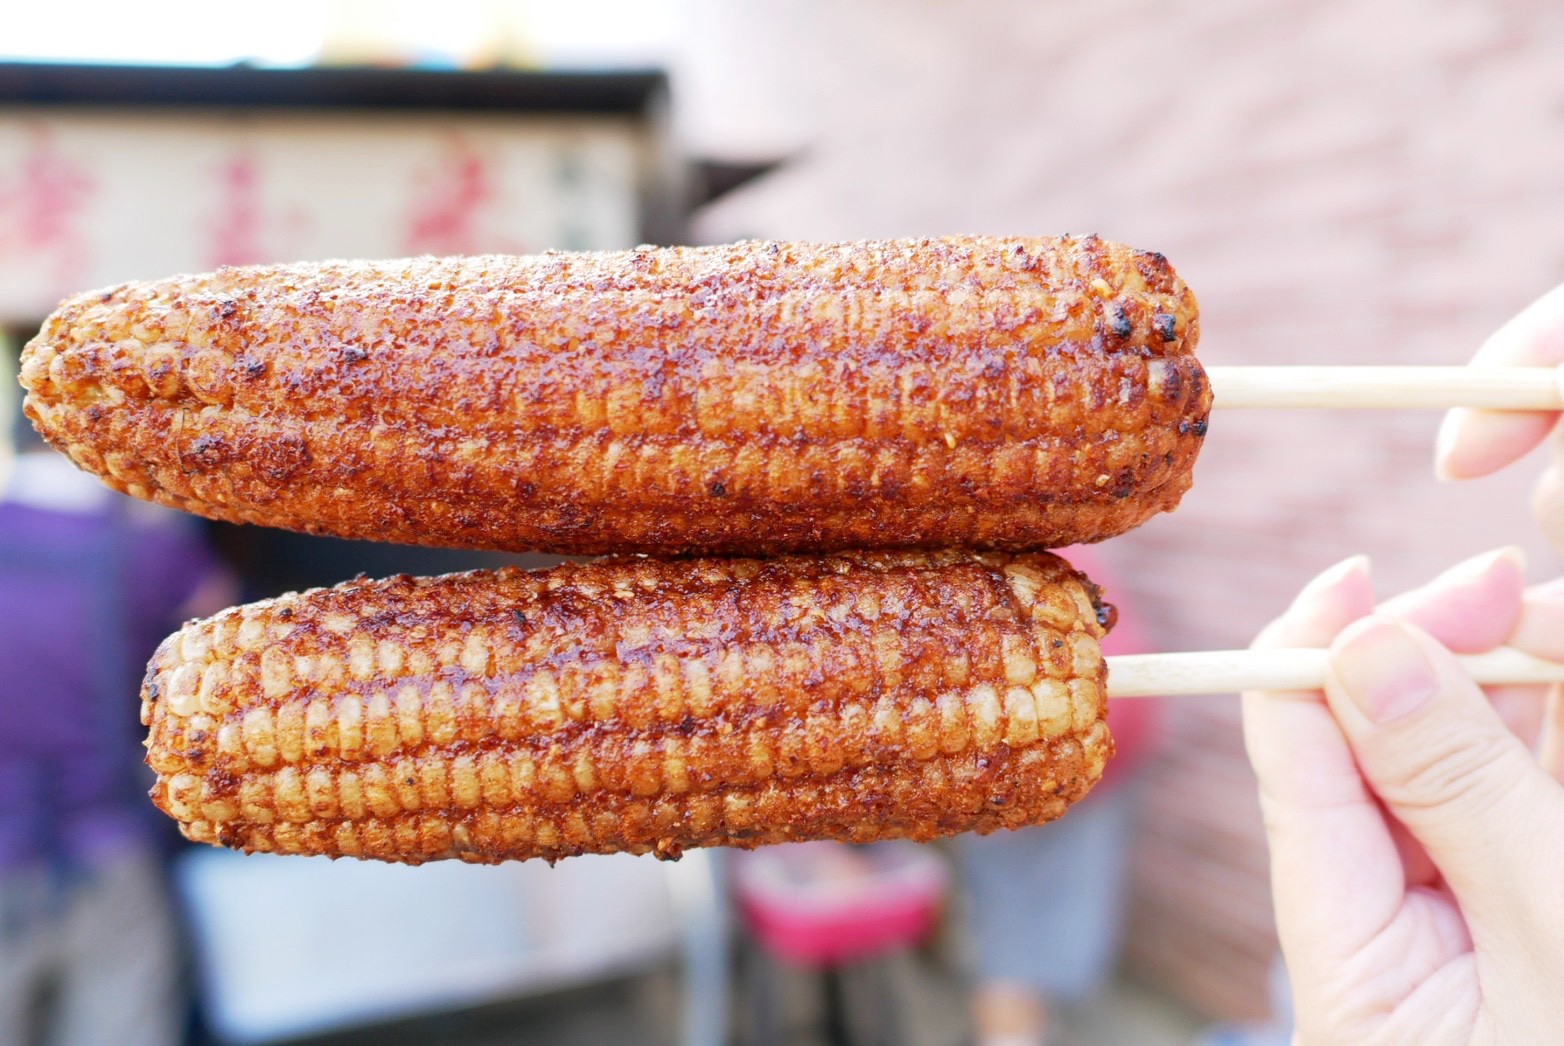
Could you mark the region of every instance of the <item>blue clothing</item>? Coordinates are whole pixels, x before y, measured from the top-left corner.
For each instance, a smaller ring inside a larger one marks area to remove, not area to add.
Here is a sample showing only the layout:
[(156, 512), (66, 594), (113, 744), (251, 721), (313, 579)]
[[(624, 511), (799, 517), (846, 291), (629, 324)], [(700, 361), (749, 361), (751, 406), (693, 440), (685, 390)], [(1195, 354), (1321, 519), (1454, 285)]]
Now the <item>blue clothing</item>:
[(144, 840), (146, 819), (137, 694), (138, 680), (156, 643), (176, 625), (177, 612), (216, 564), (192, 525), (182, 518), (137, 506), (101, 488), (54, 455), (29, 454), (18, 459), (0, 505), (0, 810), (0, 869), (28, 864), (93, 861)]
[(1092, 995), (1112, 973), (1122, 929), (1134, 786), (1093, 793), (1070, 809), (1066, 817), (1043, 825), (980, 836), (969, 834), (954, 839), (958, 865), (968, 892), (972, 916), (969, 925), (976, 977), (981, 981), (1011, 981), (1035, 986), (1051, 1001), (1078, 1002)]

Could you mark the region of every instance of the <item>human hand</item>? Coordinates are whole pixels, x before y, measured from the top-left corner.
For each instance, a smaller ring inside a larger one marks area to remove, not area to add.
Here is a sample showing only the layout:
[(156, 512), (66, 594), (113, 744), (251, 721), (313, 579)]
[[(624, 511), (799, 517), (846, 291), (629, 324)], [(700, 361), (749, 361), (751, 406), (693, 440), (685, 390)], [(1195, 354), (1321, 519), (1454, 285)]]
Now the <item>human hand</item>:
[(1277, 924), (1293, 990), (1299, 1043), (1522, 1043), (1558, 1041), (1564, 1016), (1564, 786), (1564, 711), (1556, 691), (1545, 699), (1540, 688), (1496, 688), (1487, 696), (1462, 671), (1451, 652), (1473, 653), (1508, 644), (1542, 657), (1564, 661), (1564, 581), (1524, 591), (1520, 552), (1510, 549), (1465, 562), (1420, 589), (1376, 607), (1365, 559), (1348, 560), (1311, 581), (1287, 612), (1256, 639), (1256, 646), (1331, 646), (1331, 668), (1325, 692), (1244, 694), (1245, 743), (1257, 774), (1270, 851)]
[[(1441, 478), (1450, 480), (1474, 478), (1490, 474), (1513, 462), (1544, 441), (1559, 419), (1558, 413), (1456, 409), (1447, 415), (1440, 430), (1436, 453), (1436, 471)], [(1543, 296), (1492, 335), (1473, 358), (1473, 366), (1556, 366), (1564, 364), (1564, 285)], [(1564, 440), (1555, 440), (1554, 461), (1537, 485), (1533, 506), (1542, 529), (1556, 546), (1564, 550)]]

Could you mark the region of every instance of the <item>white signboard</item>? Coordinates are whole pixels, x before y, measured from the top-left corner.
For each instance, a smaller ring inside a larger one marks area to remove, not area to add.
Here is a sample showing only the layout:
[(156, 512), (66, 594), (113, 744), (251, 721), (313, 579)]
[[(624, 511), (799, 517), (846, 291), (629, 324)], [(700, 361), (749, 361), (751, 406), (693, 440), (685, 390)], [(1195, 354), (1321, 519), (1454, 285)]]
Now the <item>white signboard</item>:
[(0, 109), (0, 322), (24, 325), (38, 321), (65, 295), (131, 279), (151, 279), (230, 264), (317, 259), (625, 247), (636, 243), (640, 222), (639, 196), (648, 148), (642, 126), (625, 117), (530, 117), (353, 111), (303, 115)]

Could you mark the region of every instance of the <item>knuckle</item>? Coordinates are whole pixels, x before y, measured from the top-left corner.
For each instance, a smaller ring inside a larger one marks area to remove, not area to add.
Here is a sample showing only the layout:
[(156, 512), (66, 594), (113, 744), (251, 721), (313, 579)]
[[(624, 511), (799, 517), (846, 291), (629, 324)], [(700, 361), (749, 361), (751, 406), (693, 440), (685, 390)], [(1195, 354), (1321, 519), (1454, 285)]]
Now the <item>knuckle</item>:
[(1451, 737), (1445, 743), (1425, 745), (1403, 769), (1398, 781), (1383, 798), (1404, 809), (1451, 809), (1476, 810), (1498, 805), (1521, 783), (1523, 767), (1514, 758), (1513, 739), (1486, 731), (1482, 733)]

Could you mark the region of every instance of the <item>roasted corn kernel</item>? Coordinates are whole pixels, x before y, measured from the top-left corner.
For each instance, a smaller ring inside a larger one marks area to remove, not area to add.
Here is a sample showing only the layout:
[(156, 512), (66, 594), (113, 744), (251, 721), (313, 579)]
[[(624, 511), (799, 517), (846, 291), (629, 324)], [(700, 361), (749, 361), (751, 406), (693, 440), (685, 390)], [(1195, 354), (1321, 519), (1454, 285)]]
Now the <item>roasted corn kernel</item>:
[(1021, 550), (1105, 539), (1175, 506), (1188, 485), (1211, 401), (1194, 349), (1199, 334), (1196, 301), (1162, 256), (1089, 238), (972, 238), (809, 245), (752, 242), (720, 247), (258, 267), (111, 288), (65, 301), (25, 350), (26, 412), (49, 441), (119, 490), (213, 518), (357, 538), (490, 549), (766, 555), (859, 548), (970, 547)]
[(1091, 584), (1054, 556), (915, 552), (673, 563), (641, 560), (347, 584), (240, 607), (189, 625), (162, 644), (148, 670), (141, 699), (156, 801), (191, 839), (253, 851), (348, 856), (414, 863), (452, 857), (475, 862), (619, 851), (675, 857), (685, 848), (823, 838), (856, 841), (1011, 828), (1055, 819), (1092, 787), (1110, 754), (1099, 640), (1111, 615)]

